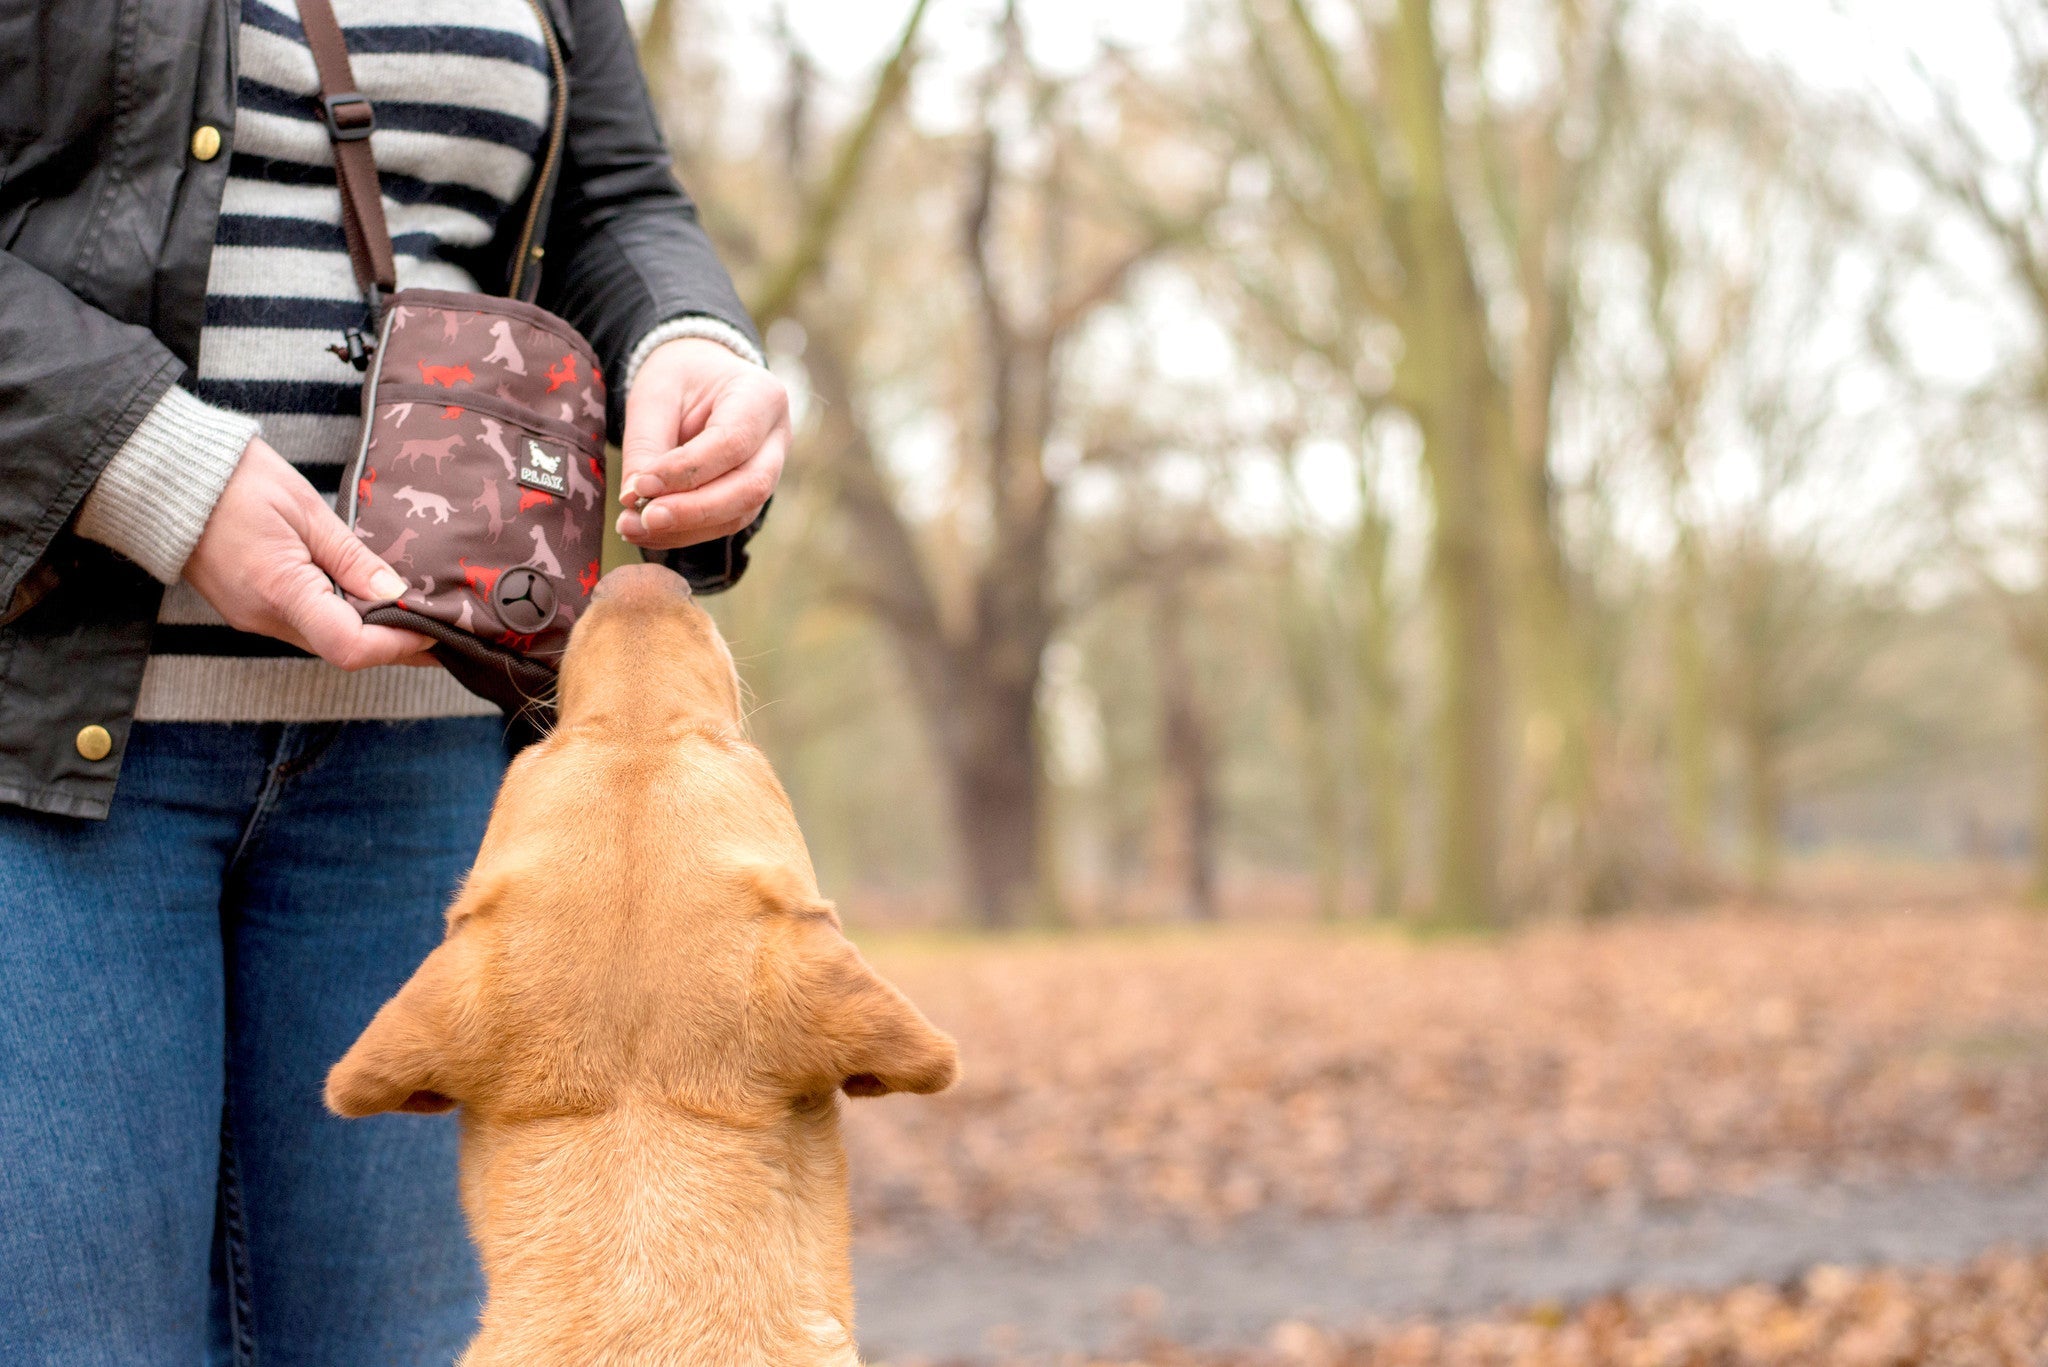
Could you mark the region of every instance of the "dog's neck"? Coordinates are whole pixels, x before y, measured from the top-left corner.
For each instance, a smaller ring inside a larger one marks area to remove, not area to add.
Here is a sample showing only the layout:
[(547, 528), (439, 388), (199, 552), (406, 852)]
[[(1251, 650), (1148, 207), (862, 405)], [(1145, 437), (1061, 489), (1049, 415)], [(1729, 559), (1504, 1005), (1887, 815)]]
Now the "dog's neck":
[(509, 1367), (543, 1362), (648, 1367), (855, 1367), (844, 1162), (834, 1114), (808, 1125), (747, 1131), (648, 1109), (619, 1108), (602, 1116), (508, 1126), (472, 1124), (465, 1128), (465, 1193), (489, 1286), (481, 1330), (460, 1367)]

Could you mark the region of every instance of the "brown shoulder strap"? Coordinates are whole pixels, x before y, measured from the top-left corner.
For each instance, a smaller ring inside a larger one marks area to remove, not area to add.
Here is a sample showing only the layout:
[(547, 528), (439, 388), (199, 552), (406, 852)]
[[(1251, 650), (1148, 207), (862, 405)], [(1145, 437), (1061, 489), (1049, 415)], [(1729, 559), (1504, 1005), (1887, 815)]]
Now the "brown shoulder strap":
[(380, 185), (369, 138), (376, 125), (372, 105), (356, 86), (344, 37), (328, 0), (299, 0), (300, 20), (320, 77), (323, 111), (332, 144), (341, 196), (344, 234), (357, 282), (375, 315), (381, 310), (382, 296), (395, 291), (395, 262), (382, 204)]

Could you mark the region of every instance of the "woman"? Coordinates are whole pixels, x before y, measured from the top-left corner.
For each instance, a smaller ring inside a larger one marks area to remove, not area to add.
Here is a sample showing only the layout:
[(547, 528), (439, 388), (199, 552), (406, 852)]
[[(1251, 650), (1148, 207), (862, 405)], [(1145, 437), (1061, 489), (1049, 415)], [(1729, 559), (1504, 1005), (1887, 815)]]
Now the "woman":
[[(347, 256), (317, 76), (293, 0), (47, 0), (39, 12), (7, 17), (0, 81), (0, 859), (0, 1342), (9, 1364), (446, 1364), (472, 1331), (479, 1285), (454, 1193), (454, 1127), (408, 1116), (344, 1124), (318, 1106), (323, 1073), (440, 936), (440, 910), (473, 855), (504, 760), (503, 719), (430, 663), (422, 636), (363, 624), (331, 588), (389, 598), (393, 574), (329, 510), (356, 428), (361, 376), (333, 349), (364, 314)], [(624, 445), (622, 535), (711, 590), (736, 579), (789, 443), (786, 397), (761, 364), (752, 327), (669, 168), (618, 0), (332, 0), (377, 127), (372, 138), (401, 285), (504, 292), (543, 148), (561, 138), (561, 172), (546, 205), (541, 303), (591, 339), (612, 382), (611, 434)]]

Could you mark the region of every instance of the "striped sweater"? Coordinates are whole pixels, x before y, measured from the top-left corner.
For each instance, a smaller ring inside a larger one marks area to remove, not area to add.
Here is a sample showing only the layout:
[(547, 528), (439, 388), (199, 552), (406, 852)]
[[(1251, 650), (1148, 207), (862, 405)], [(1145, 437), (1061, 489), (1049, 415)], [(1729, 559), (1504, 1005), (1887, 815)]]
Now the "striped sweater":
[[(494, 710), (437, 669), (390, 667), (347, 674), (272, 640), (234, 631), (178, 576), (243, 448), (258, 430), (320, 490), (332, 496), (356, 441), (362, 375), (327, 350), (363, 312), (342, 232), (330, 144), (318, 111), (318, 76), (292, 0), (242, 0), (235, 139), (208, 278), (205, 323), (193, 390), (173, 388), (108, 465), (80, 512), (79, 532), (123, 552), (168, 584), (136, 714), (142, 720), (313, 720), (482, 714)], [(522, 208), (551, 104), (550, 62), (531, 0), (335, 0), (357, 80), (377, 111), (373, 140), (401, 288), (478, 289), (462, 257), (489, 244), (508, 209)], [(746, 339), (713, 318), (685, 318), (659, 328), (635, 349), (633, 363), (668, 336), (709, 336), (759, 361)]]

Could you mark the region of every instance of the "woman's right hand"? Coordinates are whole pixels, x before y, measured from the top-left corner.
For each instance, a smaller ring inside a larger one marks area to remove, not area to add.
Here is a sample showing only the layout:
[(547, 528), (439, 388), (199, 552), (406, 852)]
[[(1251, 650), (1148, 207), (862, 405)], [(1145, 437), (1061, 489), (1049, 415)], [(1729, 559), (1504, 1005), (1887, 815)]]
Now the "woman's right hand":
[(248, 443), (182, 574), (232, 627), (277, 638), (308, 651), (347, 671), (394, 663), (431, 664), (430, 639), (418, 633), (363, 623), (356, 609), (334, 592), (334, 583), (362, 599), (396, 599), (406, 583), (351, 532), (304, 477), (260, 437)]

